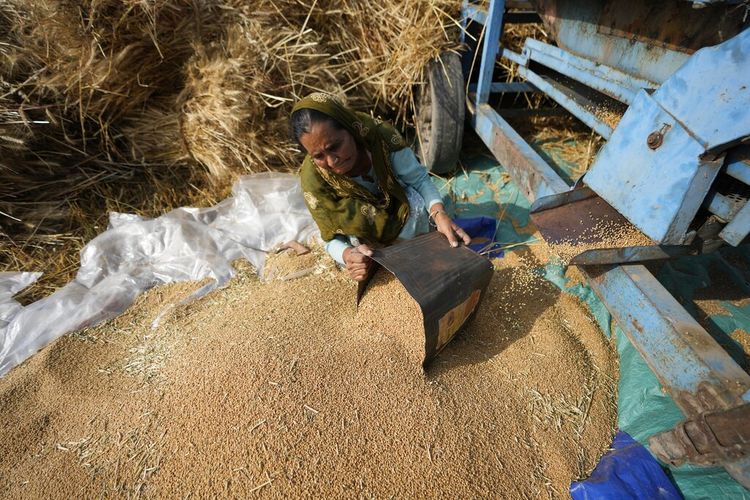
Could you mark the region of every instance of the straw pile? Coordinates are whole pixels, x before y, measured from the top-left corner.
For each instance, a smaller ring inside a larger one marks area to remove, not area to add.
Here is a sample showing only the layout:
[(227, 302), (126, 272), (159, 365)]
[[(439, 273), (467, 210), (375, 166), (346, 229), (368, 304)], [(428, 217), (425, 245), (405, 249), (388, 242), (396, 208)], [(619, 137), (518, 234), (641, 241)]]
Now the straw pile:
[[(189, 305), (176, 307), (152, 330), (151, 322), (167, 304), (175, 303), (192, 292), (190, 283), (156, 288), (143, 295), (124, 315), (97, 327), (61, 338), (0, 380), (0, 419), (14, 424), (0, 428), (0, 496), (44, 498), (154, 496), (247, 497), (254, 493), (277, 498), (486, 497), (564, 497), (571, 481), (587, 474), (610, 443), (616, 423), (616, 354), (578, 301), (540, 278), (537, 258), (528, 250), (495, 262), (496, 272), (473, 322), (450, 343), (424, 374), (402, 341), (422, 336), (414, 310), (397, 280), (381, 280), (375, 294), (366, 293), (359, 314), (354, 309), (355, 284), (341, 271), (314, 273), (299, 279), (261, 282), (253, 274), (241, 273), (230, 286)], [(385, 328), (379, 321), (389, 312), (391, 321)]]
[(321, 90), (349, 97), (351, 105), (408, 120), (412, 91), (421, 83), (424, 64), (441, 51), (457, 48), (456, 18), (460, 1), (440, 0), (427, 3), (392, 0), (383, 2), (316, 0), (212, 0), (197, 2), (190, 0), (97, 0), (82, 3), (59, 0), (6, 0), (0, 4), (0, 139), (0, 217), (5, 244), (0, 249), (0, 270), (53, 270), (41, 287), (51, 287), (68, 280), (77, 262), (76, 250), (106, 226), (106, 211), (114, 210), (153, 215), (178, 205), (206, 205), (224, 196), (235, 175), (271, 169), (295, 169), (300, 156), (287, 137), (287, 117), (293, 101), (309, 92)]

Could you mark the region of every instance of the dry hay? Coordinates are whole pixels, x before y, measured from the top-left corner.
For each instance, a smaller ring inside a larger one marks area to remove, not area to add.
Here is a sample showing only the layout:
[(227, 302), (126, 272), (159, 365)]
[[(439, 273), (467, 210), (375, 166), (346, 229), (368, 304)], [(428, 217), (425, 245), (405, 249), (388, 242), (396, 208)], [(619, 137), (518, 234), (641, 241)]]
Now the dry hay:
[(575, 297), (562, 294), (536, 274), (537, 258), (527, 251), (496, 262), (496, 272), (474, 322), (446, 347), (426, 374), (416, 369), (402, 343), (416, 319), (397, 316), (404, 311), (398, 282), (382, 281), (383, 294), (369, 296), (394, 317), (388, 328), (371, 324), (354, 310), (355, 285), (340, 271), (312, 274), (300, 279), (262, 283), (250, 274), (240, 274), (230, 286), (189, 305), (177, 307), (153, 330), (148, 327), (164, 306), (190, 294), (194, 286), (184, 284), (152, 289), (123, 315), (99, 327), (63, 337), (0, 380), (0, 419), (14, 423), (0, 430), (0, 492), (13, 497), (228, 495), (244, 497), (253, 492), (278, 497), (486, 496), (527, 497), (565, 496), (570, 481), (588, 473), (609, 444), (616, 424), (615, 392), (617, 367), (614, 352)]
[(461, 2), (442, 0), (427, 3), (393, 0), (375, 5), (363, 1), (259, 0), (250, 3), (227, 0), (196, 2), (189, 0), (98, 0), (83, 4), (57, 0), (10, 0), (0, 3), (0, 158), (0, 217), (3, 242), (0, 248), (0, 270), (44, 270), (48, 273), (30, 295), (37, 298), (72, 278), (78, 249), (106, 226), (107, 211), (125, 211), (151, 216), (181, 205), (205, 206), (225, 196), (233, 177), (248, 172), (295, 169), (300, 155), (287, 136), (287, 118), (293, 101), (309, 92), (322, 90), (349, 97), (351, 104), (383, 114), (392, 113), (407, 121), (412, 90), (422, 82), (421, 70), (428, 60), (443, 50), (455, 50), (458, 38), (455, 20)]
[(576, 118), (566, 113), (559, 116), (530, 116), (522, 118), (510, 118), (509, 121), (514, 128), (522, 137), (539, 150), (552, 152), (565, 162), (572, 165), (571, 176), (575, 179), (584, 174), (592, 165), (597, 153), (606, 141), (600, 136), (583, 124)]
[[(111, 0), (76, 5), (69, 2), (37, 0), (29, 2), (12, 0), (0, 4), (4, 16), (14, 16), (6, 34), (12, 46), (11, 63), (2, 68), (3, 105), (1, 130), (7, 136), (9, 125), (23, 130), (22, 140), (12, 152), (0, 142), (0, 209), (5, 240), (0, 248), (0, 267), (4, 270), (42, 270), (47, 272), (33, 294), (37, 297), (72, 278), (79, 248), (106, 227), (107, 211), (136, 211), (144, 215), (155, 215), (180, 204), (214, 201), (205, 191), (205, 176), (197, 171), (173, 167), (161, 157), (144, 162), (134, 154), (139, 148), (125, 142), (121, 130), (132, 116), (152, 116), (149, 106), (162, 107), (180, 80), (180, 68), (191, 54), (189, 40), (204, 33), (221, 30), (219, 19), (209, 22), (218, 12), (213, 4), (201, 3), (201, 9), (193, 9), (193, 2), (134, 2)], [(174, 148), (175, 140), (163, 141), (164, 147)]]

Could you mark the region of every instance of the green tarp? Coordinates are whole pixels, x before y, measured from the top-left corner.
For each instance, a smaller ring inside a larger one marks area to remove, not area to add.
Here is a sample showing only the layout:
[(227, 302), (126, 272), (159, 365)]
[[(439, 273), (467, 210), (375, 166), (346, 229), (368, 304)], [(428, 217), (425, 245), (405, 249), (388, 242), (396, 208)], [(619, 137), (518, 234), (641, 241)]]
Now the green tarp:
[[(487, 216), (499, 219), (496, 240), (506, 245), (521, 244), (534, 244), (535, 240), (529, 220), (529, 203), (504, 169), (486, 152), (463, 157), (463, 167), (447, 180), (434, 176), (434, 181), (443, 194), (447, 206), (453, 215), (460, 217)], [(614, 327), (614, 334), (620, 361), (620, 373), (618, 397), (618, 423), (620, 428), (645, 445), (649, 436), (671, 428), (684, 417), (671, 398), (662, 391), (656, 378), (619, 327)], [(739, 249), (727, 259), (723, 252), (695, 258), (680, 259), (663, 266), (657, 277), (689, 310), (696, 293), (713, 285), (711, 278), (717, 268), (721, 269), (750, 295), (750, 289), (741, 273), (729, 261), (750, 266), (750, 257), (746, 249)], [(667, 469), (684, 496), (689, 499), (716, 498), (750, 498), (750, 493), (735, 481), (721, 468), (709, 468), (684, 466)], [(727, 334), (741, 328), (747, 336), (750, 329), (750, 304), (739, 306), (728, 301), (722, 304), (727, 313), (710, 316), (711, 333), (741, 362), (744, 355), (741, 349)], [(579, 297), (588, 307), (605, 335), (611, 336), (610, 315), (602, 303), (588, 286), (577, 284), (570, 286), (565, 278), (562, 266), (551, 261), (544, 268), (545, 277), (565, 292)], [(572, 178), (571, 171), (554, 151), (546, 151), (547, 157), (557, 160), (559, 170), (568, 172), (568, 178)]]

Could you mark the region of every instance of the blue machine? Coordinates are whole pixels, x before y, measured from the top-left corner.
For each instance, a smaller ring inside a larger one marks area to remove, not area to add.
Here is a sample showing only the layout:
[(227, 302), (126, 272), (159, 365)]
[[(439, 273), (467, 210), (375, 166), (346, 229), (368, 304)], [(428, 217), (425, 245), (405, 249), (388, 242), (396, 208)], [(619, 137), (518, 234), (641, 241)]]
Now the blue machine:
[[(750, 44), (746, 3), (705, 1), (538, 0), (534, 2), (489, 1), (488, 9), (467, 1), (462, 9), (465, 32), (479, 33), (480, 43), (464, 40), (482, 55), (466, 102), (474, 129), (532, 202), (532, 217), (547, 240), (566, 223), (573, 232), (580, 219), (590, 217), (589, 228), (602, 219), (635, 228), (654, 242), (654, 246), (613, 249), (622, 259), (593, 261), (599, 266), (581, 266), (589, 283), (686, 417), (672, 430), (650, 438), (651, 450), (663, 461), (675, 464), (722, 465), (733, 478), (750, 490), (750, 378), (638, 260), (681, 254), (680, 248), (694, 252), (709, 252), (724, 244), (738, 246), (750, 232)], [(493, 94), (543, 92), (607, 140), (589, 170), (571, 187), (529, 145), (490, 104)], [(543, 20), (557, 47), (528, 38), (519, 54), (499, 45), (505, 23), (533, 21)], [(523, 81), (493, 82), (498, 57), (514, 64)], [(595, 111), (599, 102), (607, 102), (625, 111), (617, 124), (603, 120)], [(469, 77), (473, 53), (464, 58), (465, 76)]]

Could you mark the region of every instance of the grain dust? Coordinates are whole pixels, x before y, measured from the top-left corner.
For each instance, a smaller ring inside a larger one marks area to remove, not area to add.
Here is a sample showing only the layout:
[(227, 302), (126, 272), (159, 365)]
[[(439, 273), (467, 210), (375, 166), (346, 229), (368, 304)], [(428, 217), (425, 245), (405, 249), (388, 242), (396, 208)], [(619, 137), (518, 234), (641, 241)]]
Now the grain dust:
[(260, 281), (248, 272), (240, 273), (230, 285), (190, 304), (176, 307), (153, 330), (150, 325), (163, 306), (191, 293), (195, 285), (176, 285), (150, 290), (125, 314), (98, 327), (60, 338), (0, 381), (0, 417), (5, 424), (0, 432), (0, 495), (6, 497), (135, 496), (394, 497), (566, 497), (570, 482), (587, 474), (610, 444), (616, 423), (616, 354), (578, 301), (540, 278), (538, 257), (528, 249), (494, 262), (496, 271), (475, 319), (464, 328), (425, 372), (415, 368), (412, 350), (423, 340), (418, 309), (406, 299), (402, 285), (385, 274), (379, 277), (356, 313), (354, 284), (340, 271), (312, 273), (295, 280)]

